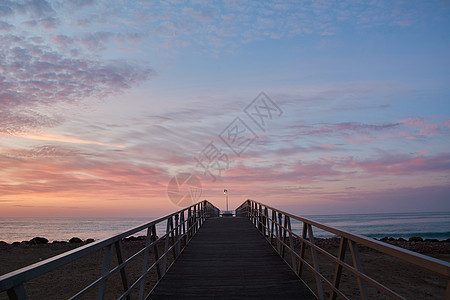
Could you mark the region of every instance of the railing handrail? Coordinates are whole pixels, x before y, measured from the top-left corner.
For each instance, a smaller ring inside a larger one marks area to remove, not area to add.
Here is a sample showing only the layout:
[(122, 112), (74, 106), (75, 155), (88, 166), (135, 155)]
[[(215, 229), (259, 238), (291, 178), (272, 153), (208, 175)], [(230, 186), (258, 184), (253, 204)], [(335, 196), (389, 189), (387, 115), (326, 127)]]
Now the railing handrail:
[[(317, 265), (316, 250), (330, 258), (336, 264), (337, 268), (344, 268), (352, 272), (357, 278), (361, 291), (361, 295), (366, 294), (367, 290), (364, 286), (366, 281), (395, 298), (402, 299), (401, 296), (371, 278), (362, 272), (360, 264), (358, 250), (356, 245), (359, 244), (370, 248), (437, 273), (446, 277), (448, 281), (444, 295), (444, 299), (450, 296), (450, 263), (418, 253), (379, 241), (360, 235), (354, 234), (302, 217), (297, 216), (275, 208), (254, 200), (249, 199), (236, 209), (236, 215), (247, 214), (253, 223), (262, 233), (270, 243), (275, 239), (277, 243), (276, 249), (283, 258), (285, 249), (291, 253), (291, 264), (287, 262), (300, 277), (301, 273), (301, 265), (303, 264), (311, 270), (316, 278), (317, 286), (317, 292), (316, 296), (320, 299), (324, 298), (320, 280), (329, 285), (332, 291), (332, 300), (338, 294), (346, 300), (346, 296), (338, 289), (340, 278), (340, 270), (336, 270), (335, 276), (333, 284), (326, 279), (319, 271)], [(312, 226), (316, 227), (341, 237), (338, 256), (334, 256), (315, 244), (312, 231)], [(291, 228), (291, 219), (299, 221), (303, 223), (303, 232), (301, 236), (293, 232)], [(352, 257), (354, 266), (350, 266), (340, 258), (345, 255), (345, 249), (348, 242), (352, 253)], [(306, 262), (303, 257), (306, 245), (310, 246), (313, 258), (313, 266)], [(301, 243), (301, 254), (294, 251), (292, 238), (297, 238)], [(272, 218), (269, 214), (269, 210), (272, 211)], [(289, 246), (286, 239), (289, 235)], [(295, 267), (298, 260), (299, 268)], [(284, 226), (282, 221), (284, 215)]]
[[(0, 276), (0, 293), (4, 292), (23, 285), (23, 283), (47, 273), (87, 255), (114, 244), (131, 235), (147, 229), (148, 230), (153, 227), (162, 222), (172, 220), (173, 216), (177, 218), (186, 212), (190, 213), (192, 209), (196, 210), (197, 208), (206, 210), (202, 212), (206, 218), (206, 211), (210, 205), (209, 209), (213, 209), (216, 215), (219, 211), (217, 208), (207, 200), (204, 200), (165, 216), (130, 229), (124, 232), (119, 233), (113, 236), (96, 241), (61, 254), (36, 263), (19, 269)], [(159, 237), (158, 241), (164, 237), (169, 238), (168, 234), (173, 232), (175, 230), (179, 230), (182, 225), (180, 219), (180, 223), (175, 229), (172, 223), (172, 228), (170, 232), (168, 231), (163, 237)], [(146, 239), (151, 239), (148, 235)], [(188, 220), (184, 221), (185, 224)]]
[(277, 209), (254, 200), (248, 199), (256, 203), (262, 205), (270, 209), (281, 213), (293, 219), (310, 224), (321, 229), (354, 241), (360, 244), (379, 251), (386, 254), (399, 258), (445, 276), (450, 277), (450, 262), (448, 262), (441, 260), (415, 252), (402, 248), (360, 235), (351, 233), (325, 225), (315, 221), (302, 217), (297, 216), (287, 212)]

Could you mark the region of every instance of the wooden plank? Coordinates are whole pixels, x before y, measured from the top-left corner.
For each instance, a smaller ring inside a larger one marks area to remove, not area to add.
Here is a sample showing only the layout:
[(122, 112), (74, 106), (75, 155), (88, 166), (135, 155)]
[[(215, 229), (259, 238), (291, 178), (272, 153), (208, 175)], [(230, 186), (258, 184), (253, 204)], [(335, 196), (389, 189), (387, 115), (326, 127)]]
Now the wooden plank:
[(208, 219), (168, 272), (153, 290), (148, 299), (260, 299), (316, 299), (313, 294), (267, 242), (255, 226), (246, 218), (236, 217), (232, 218), (212, 218)]

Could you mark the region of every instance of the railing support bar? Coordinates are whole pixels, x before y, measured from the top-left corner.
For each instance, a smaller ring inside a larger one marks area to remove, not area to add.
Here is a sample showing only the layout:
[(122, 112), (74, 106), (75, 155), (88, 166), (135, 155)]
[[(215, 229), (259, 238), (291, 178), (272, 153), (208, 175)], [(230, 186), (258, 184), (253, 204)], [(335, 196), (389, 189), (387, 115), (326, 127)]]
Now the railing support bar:
[[(161, 266), (159, 262), (160, 255), (159, 257), (158, 243), (155, 243), (153, 247), (155, 262), (158, 262), (156, 266), (157, 273), (158, 279), (159, 281), (162, 277)], [(151, 228), (152, 234), (152, 242), (155, 242), (158, 238), (156, 232), (156, 227), (154, 224)]]
[[(289, 244), (291, 249), (294, 249), (294, 237), (291, 232), (292, 230), (290, 217), (286, 217), (288, 221), (287, 222), (287, 227), (289, 231)], [(291, 255), (291, 266), (294, 271), (298, 270), (297, 269), (296, 258), (292, 251), (290, 251)]]
[[(120, 265), (124, 262), (123, 255), (123, 250), (121, 241), (117, 241), (116, 243), (115, 241), (116, 254), (118, 262), (118, 265)], [(124, 291), (125, 293), (129, 288), (129, 283), (125, 268), (124, 266), (121, 270), (120, 268), (121, 279)], [(127, 300), (131, 300), (130, 295), (127, 295)]]
[[(352, 256), (353, 262), (354, 267), (360, 272), (363, 273), (363, 269), (361, 263), (357, 244), (353, 241), (350, 241), (350, 251)], [(369, 297), (366, 282), (362, 279), (359, 277), (357, 277), (358, 287), (359, 285), (361, 299), (365, 300), (370, 298)]]
[(274, 232), (276, 229), (275, 223), (276, 221), (276, 213), (273, 209), (272, 211), (271, 226), (270, 242), (272, 246), (273, 244)]
[(281, 256), (282, 250), (282, 245), (280, 241), (281, 241), (282, 237), (282, 216), (281, 212), (278, 212), (277, 215), (278, 215), (277, 228), (277, 246), (278, 252)]
[(449, 278), (447, 285), (444, 295), (443, 299), (450, 299), (450, 280)]
[[(107, 274), (110, 268), (110, 264), (111, 264), (114, 247), (114, 244), (110, 244), (110, 245), (106, 247), (106, 249), (102, 271), (101, 275), (103, 276)], [(97, 297), (97, 300), (103, 300), (105, 296), (106, 289), (107, 279), (104, 279), (99, 285)]]
[(304, 221), (303, 226), (302, 233), (302, 237), (300, 249), (300, 257), (301, 259), (299, 263), (297, 275), (300, 277), (302, 276), (303, 266), (303, 261), (305, 257), (306, 244), (304, 241), (306, 240), (307, 236), (307, 225)]
[[(344, 261), (345, 257), (346, 250), (348, 242), (347, 238), (341, 237), (340, 242), (340, 244), (338, 254), (338, 258), (340, 261)], [(342, 271), (342, 265), (338, 263), (336, 263), (336, 268), (333, 280), (333, 286), (337, 289), (339, 289)], [(337, 293), (333, 290), (331, 295), (330, 296), (330, 300), (335, 300), (337, 296)]]
[(283, 245), (286, 245), (287, 239), (287, 232), (289, 217), (285, 215), (284, 217), (283, 234), (282, 254), (282, 258), (284, 258), (286, 250), (286, 247)]
[[(152, 234), (152, 232), (154, 228), (154, 226), (147, 228), (146, 244), (145, 245), (147, 249), (144, 253), (144, 257), (142, 267), (142, 277), (146, 272), (148, 263), (149, 255), (149, 250), (147, 247), (150, 245), (154, 238)], [(143, 299), (145, 284), (145, 280), (142, 280), (140, 284), (139, 295), (139, 300)], [(155, 260), (157, 259), (155, 256)]]
[[(310, 247), (311, 249), (311, 256), (313, 260), (313, 263), (315, 271), (316, 271), (315, 276), (317, 288), (317, 296), (320, 300), (324, 300), (324, 296), (321, 278), (316, 274), (320, 274), (318, 259), (317, 255), (317, 251), (314, 247)], [(310, 243), (314, 245), (314, 239), (312, 227), (310, 224), (307, 224), (308, 232)]]
[(8, 296), (10, 300), (28, 300), (28, 296), (24, 286), (25, 285), (21, 284), (17, 286), (16, 286), (13, 288), (8, 290), (7, 293)]

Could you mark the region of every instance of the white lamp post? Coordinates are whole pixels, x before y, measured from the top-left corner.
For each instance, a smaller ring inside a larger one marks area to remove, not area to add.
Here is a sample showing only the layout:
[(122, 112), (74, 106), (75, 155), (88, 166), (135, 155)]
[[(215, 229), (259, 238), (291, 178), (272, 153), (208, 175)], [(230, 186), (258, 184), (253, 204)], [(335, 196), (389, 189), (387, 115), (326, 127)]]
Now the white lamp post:
[(226, 196), (226, 210), (228, 213), (228, 193), (227, 189), (224, 189), (224, 193)]

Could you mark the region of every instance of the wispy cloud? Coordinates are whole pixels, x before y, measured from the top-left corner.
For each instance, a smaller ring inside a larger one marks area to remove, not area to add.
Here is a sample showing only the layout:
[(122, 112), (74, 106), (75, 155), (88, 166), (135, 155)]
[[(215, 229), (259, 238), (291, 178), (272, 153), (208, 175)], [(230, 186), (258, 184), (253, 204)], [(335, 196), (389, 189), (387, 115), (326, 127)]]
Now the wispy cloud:
[[(50, 105), (63, 102), (72, 104), (89, 99), (102, 99), (126, 89), (155, 75), (155, 73), (151, 68), (119, 60), (102, 61), (81, 57), (75, 57), (58, 52), (46, 45), (28, 38), (15, 35), (0, 36), (0, 54), (3, 58), (0, 62), (0, 70), (3, 71), (0, 78), (0, 105), (2, 109), (2, 120), (7, 120), (0, 125), (0, 131), (4, 133), (21, 131), (25, 128), (40, 126), (51, 123), (48, 116), (36, 116), (36, 112), (22, 113), (28, 109), (41, 105)], [(60, 36), (59, 40), (63, 40)]]
[(440, 134), (448, 135), (450, 132), (450, 119), (444, 122), (432, 123), (427, 123), (424, 118), (416, 118), (412, 119), (407, 119), (399, 121), (407, 127), (412, 128), (417, 136), (429, 137), (434, 136)]
[(52, 134), (41, 135), (33, 134), (16, 134), (18, 135), (13, 135), (15, 136), (27, 139), (35, 140), (39, 141), (60, 142), (78, 144), (95, 145), (111, 147), (118, 148), (124, 148), (124, 146), (122, 145), (114, 144), (102, 143), (102, 142), (86, 140), (66, 137)]

